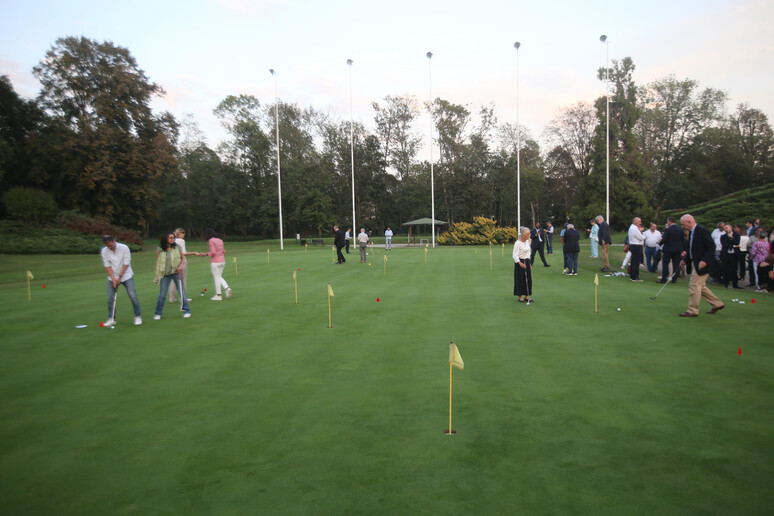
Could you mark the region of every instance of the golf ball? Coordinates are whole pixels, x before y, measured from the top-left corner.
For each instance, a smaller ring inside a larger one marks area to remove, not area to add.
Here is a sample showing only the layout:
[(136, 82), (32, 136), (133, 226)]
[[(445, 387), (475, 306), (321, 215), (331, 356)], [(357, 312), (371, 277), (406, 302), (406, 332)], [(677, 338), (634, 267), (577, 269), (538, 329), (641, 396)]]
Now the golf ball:
[(617, 308), (617, 311), (621, 311), (621, 308)]

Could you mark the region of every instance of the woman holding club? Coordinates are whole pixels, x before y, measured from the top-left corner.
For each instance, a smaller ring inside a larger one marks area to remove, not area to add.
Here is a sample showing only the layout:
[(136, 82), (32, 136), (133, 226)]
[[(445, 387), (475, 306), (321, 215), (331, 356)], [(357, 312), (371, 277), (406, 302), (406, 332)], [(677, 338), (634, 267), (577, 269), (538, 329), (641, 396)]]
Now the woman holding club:
[(160, 292), (155, 311), (154, 320), (160, 320), (161, 318), (166, 298), (170, 283), (176, 283), (181, 303), (181, 309), (184, 318), (190, 318), (191, 314), (184, 286), (182, 280), (181, 270), (185, 259), (181, 249), (176, 245), (174, 233), (169, 232), (161, 235), (159, 247), (157, 249), (156, 272), (154, 278), (154, 284), (160, 284)]
[(530, 231), (527, 227), (519, 227), (519, 237), (514, 245), (513, 252), (513, 259), (515, 264), (514, 275), (514, 295), (519, 297), (518, 301), (529, 303), (535, 301), (530, 297), (532, 294), (532, 279), (531, 272), (532, 266), (530, 258), (531, 254)]

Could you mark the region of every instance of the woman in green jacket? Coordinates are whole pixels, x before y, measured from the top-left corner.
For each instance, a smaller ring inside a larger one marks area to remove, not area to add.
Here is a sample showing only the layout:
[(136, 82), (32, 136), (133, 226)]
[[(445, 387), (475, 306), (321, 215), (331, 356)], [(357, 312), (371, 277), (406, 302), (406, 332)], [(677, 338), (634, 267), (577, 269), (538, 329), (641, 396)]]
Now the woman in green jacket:
[(185, 319), (191, 317), (190, 309), (188, 304), (188, 300), (181, 277), (181, 270), (182, 266), (185, 262), (185, 258), (180, 248), (176, 245), (174, 233), (169, 232), (162, 235), (160, 239), (160, 244), (157, 250), (157, 257), (156, 270), (154, 280), (154, 284), (160, 284), (160, 292), (155, 311), (154, 320), (160, 320), (163, 310), (170, 283), (174, 282), (177, 286), (178, 291), (181, 298), (181, 310)]

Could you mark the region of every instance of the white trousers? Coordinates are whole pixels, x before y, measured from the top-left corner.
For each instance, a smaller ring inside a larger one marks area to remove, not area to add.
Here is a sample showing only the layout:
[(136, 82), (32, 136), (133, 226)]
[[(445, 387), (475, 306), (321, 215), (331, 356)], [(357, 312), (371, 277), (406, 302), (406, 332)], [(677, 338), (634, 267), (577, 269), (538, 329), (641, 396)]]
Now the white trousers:
[(211, 271), (214, 279), (215, 289), (216, 295), (221, 295), (221, 289), (223, 288), (228, 289), (229, 287), (228, 283), (223, 279), (222, 275), (225, 268), (225, 261), (220, 263), (211, 263)]

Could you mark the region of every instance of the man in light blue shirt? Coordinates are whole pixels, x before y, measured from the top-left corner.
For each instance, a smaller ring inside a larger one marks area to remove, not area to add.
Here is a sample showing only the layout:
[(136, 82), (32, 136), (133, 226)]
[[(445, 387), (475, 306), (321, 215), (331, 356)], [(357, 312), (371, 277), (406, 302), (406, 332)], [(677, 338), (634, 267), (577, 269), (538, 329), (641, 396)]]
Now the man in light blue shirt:
[(389, 226), (385, 232), (385, 250), (387, 251), (391, 250), (391, 241), (393, 234), (393, 233)]

